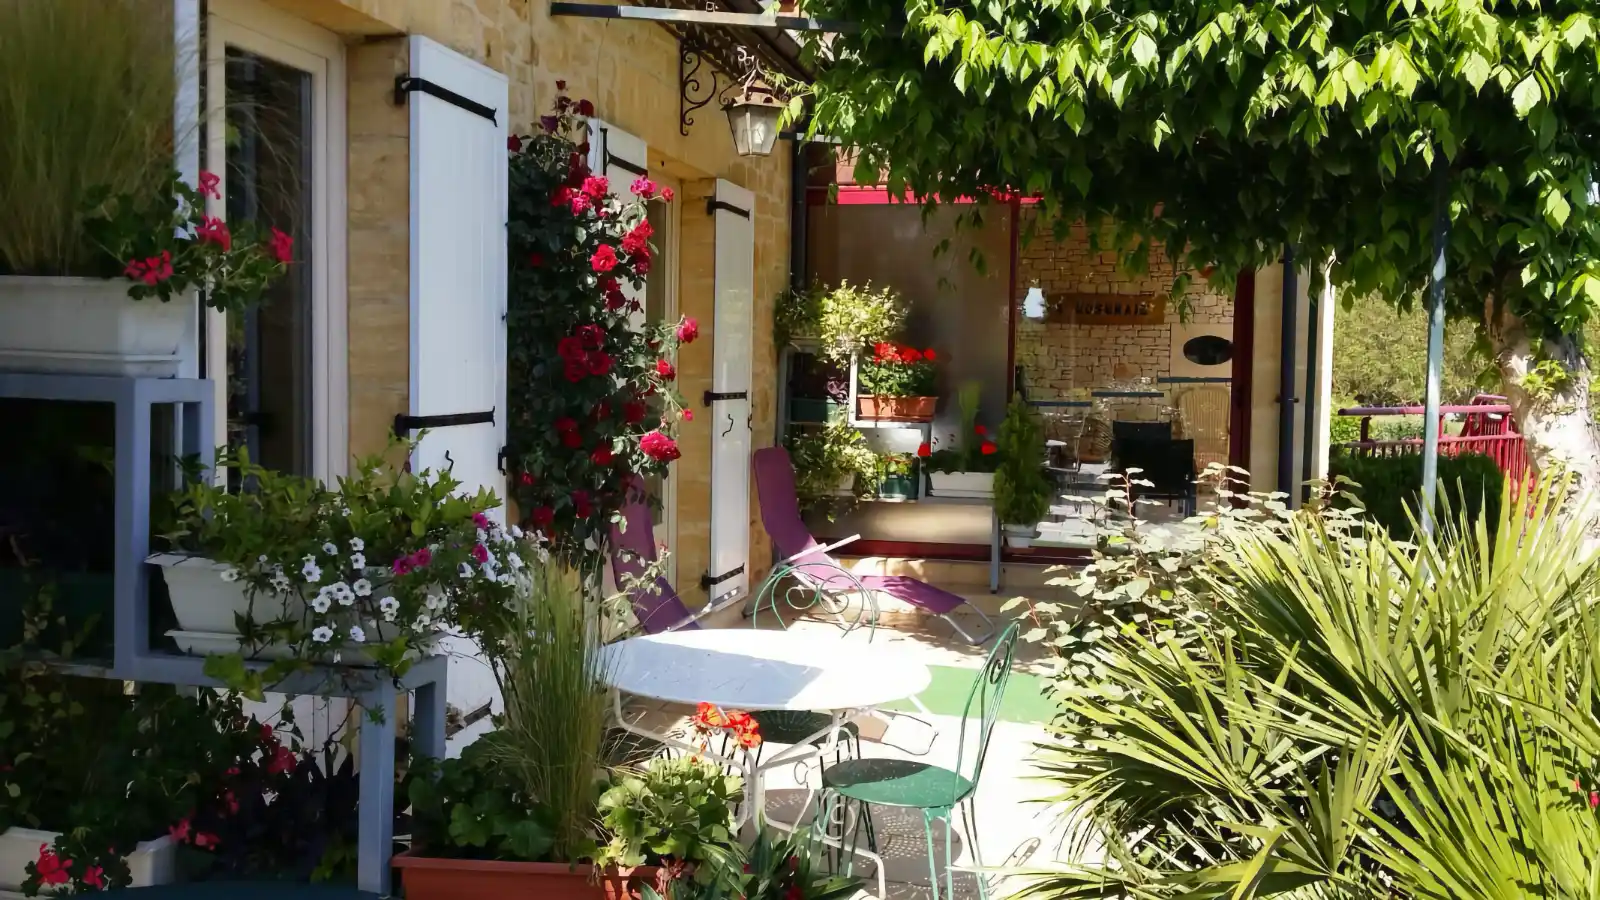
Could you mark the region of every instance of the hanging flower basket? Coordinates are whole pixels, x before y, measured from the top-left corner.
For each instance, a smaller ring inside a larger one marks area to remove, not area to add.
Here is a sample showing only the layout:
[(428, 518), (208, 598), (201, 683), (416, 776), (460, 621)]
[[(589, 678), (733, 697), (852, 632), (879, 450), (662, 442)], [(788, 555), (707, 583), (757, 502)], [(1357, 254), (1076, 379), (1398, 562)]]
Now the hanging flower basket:
[(931, 421), (936, 413), (938, 397), (934, 396), (895, 396), (874, 395), (858, 397), (858, 416), (864, 420), (886, 420)]

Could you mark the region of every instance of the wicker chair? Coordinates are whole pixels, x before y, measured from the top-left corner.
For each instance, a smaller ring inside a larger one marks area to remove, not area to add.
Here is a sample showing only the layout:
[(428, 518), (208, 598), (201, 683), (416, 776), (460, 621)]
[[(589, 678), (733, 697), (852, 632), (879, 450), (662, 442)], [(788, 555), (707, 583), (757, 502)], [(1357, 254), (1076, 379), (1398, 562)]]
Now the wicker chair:
[(1227, 465), (1229, 458), (1229, 440), (1230, 396), (1227, 389), (1209, 386), (1190, 389), (1178, 397), (1182, 437), (1195, 441), (1195, 459), (1197, 469), (1202, 472), (1212, 463)]

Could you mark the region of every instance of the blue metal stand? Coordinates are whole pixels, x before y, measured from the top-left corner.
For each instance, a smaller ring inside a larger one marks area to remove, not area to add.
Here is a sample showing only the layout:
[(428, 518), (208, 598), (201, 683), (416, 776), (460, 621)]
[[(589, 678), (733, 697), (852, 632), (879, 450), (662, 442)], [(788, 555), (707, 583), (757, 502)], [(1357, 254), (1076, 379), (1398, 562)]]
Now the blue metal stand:
[[(154, 407), (173, 407), (172, 432), (161, 441), (171, 443), (176, 478), (176, 456), (196, 456), (208, 470), (213, 463), (213, 384), (206, 380), (0, 373), (0, 398), (110, 404), (115, 409), (115, 536), (113, 613), (114, 652), (110, 665), (70, 663), (61, 667), (74, 675), (140, 682), (220, 688), (225, 686), (204, 673), (205, 658), (153, 651), (149, 639), (150, 515), (155, 455)], [(359, 746), (360, 784), (357, 883), (360, 890), (381, 895), (389, 894), (394, 801), (396, 696), (400, 692), (414, 692), (411, 734), (416, 752), (435, 758), (444, 758), (447, 658), (439, 656), (418, 660), (398, 682), (367, 667), (319, 666), (272, 686), (276, 692), (294, 695), (349, 696), (363, 709)]]

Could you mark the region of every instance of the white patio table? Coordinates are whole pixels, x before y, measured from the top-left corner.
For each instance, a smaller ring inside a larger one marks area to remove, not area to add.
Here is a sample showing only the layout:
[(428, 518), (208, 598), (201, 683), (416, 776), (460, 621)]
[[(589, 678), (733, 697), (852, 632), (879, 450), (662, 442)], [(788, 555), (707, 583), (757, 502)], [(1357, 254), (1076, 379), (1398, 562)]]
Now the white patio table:
[[(832, 750), (843, 724), (881, 705), (914, 697), (930, 685), (930, 668), (891, 646), (849, 643), (830, 633), (733, 628), (681, 631), (634, 637), (603, 648), (605, 676), (612, 690), (618, 724), (625, 730), (730, 766), (742, 772), (745, 796), (735, 828), (741, 827), (756, 810), (764, 810), (763, 772)], [(622, 693), (687, 705), (707, 702), (728, 711), (787, 710), (829, 713), (830, 724), (794, 745), (755, 764), (750, 753), (727, 758), (668, 735), (655, 733), (628, 722), (622, 712)], [(829, 738), (821, 748), (811, 742)]]

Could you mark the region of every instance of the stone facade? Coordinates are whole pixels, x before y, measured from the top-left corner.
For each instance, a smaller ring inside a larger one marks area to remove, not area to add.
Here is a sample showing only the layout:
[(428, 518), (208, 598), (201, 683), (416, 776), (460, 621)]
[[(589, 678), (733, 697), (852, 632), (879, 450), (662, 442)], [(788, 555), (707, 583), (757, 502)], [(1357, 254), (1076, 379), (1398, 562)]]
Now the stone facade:
[[(1041, 322), (1018, 316), (1015, 339), (1015, 363), (1023, 368), (1032, 399), (1088, 400), (1090, 391), (1128, 387), (1131, 382), (1148, 378), (1157, 390), (1165, 387), (1159, 380), (1172, 375), (1173, 332), (1185, 319), (1177, 304), (1169, 300), (1163, 325), (1081, 325), (1049, 320)], [(1159, 247), (1151, 252), (1147, 273), (1129, 273), (1119, 269), (1113, 250), (1092, 248), (1086, 226), (1076, 224), (1062, 240), (1056, 241), (1042, 221), (1031, 240), (1024, 238), (1019, 248), (1017, 290), (1019, 298), (1036, 285), (1048, 295), (1059, 292), (1091, 294), (1167, 294), (1178, 270)], [(1187, 294), (1188, 322), (1233, 325), (1233, 297), (1214, 289), (1197, 275)], [(1173, 402), (1174, 390), (1167, 388), (1163, 398), (1117, 398), (1110, 401), (1118, 418), (1158, 419)], [(1024, 211), (1023, 234), (1029, 235), (1027, 218), (1035, 213)]]
[[(407, 67), (406, 34), (424, 35), (507, 74), (510, 84), (510, 127), (525, 133), (556, 97), (556, 81), (566, 81), (568, 94), (593, 101), (599, 118), (646, 141), (649, 168), (681, 183), (678, 312), (700, 320), (702, 340), (681, 352), (681, 391), (692, 399), (710, 386), (714, 325), (712, 283), (714, 235), (703, 203), (720, 177), (755, 192), (755, 321), (751, 392), (753, 441), (757, 447), (772, 443), (775, 424), (775, 357), (770, 328), (773, 300), (789, 279), (789, 157), (783, 144), (769, 158), (738, 158), (721, 113), (708, 106), (686, 136), (679, 132), (678, 40), (662, 27), (644, 22), (550, 17), (548, 0), (269, 0), (273, 5), (343, 36), (347, 41), (349, 152), (349, 363), (350, 449), (355, 455), (383, 448), (394, 414), (406, 411), (408, 396), (408, 117), (390, 98), (394, 76)], [(701, 414), (682, 429), (683, 458), (675, 464), (677, 587), (689, 602), (705, 598), (697, 583), (709, 557), (711, 423)], [(765, 574), (772, 554), (752, 498), (750, 566), (752, 585)]]

